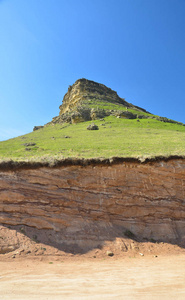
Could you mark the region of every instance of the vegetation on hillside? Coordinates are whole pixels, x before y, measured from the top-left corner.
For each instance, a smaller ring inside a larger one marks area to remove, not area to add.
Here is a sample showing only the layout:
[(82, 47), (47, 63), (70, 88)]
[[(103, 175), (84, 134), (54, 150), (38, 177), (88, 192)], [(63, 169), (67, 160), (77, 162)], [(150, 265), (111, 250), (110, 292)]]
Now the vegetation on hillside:
[[(185, 155), (185, 126), (178, 124), (163, 122), (151, 118), (147, 119), (132, 119), (118, 118), (114, 116), (109, 116), (99, 120), (71, 124), (67, 123), (59, 124), (47, 124), (44, 128), (16, 138), (0, 142), (0, 159), (3, 160), (11, 159), (16, 161), (23, 160), (45, 161), (53, 159), (60, 159), (69, 157), (86, 158), (92, 158), (99, 157), (106, 158), (115, 156), (124, 157), (137, 157), (144, 158), (160, 156), (181, 155)], [(99, 130), (87, 130), (87, 127), (94, 122), (98, 126)]]
[(59, 116), (53, 118), (51, 122), (43, 126), (35, 126), (33, 132), (7, 141), (0, 142), (0, 161), (10, 160), (17, 161), (42, 161), (47, 162), (69, 158), (94, 158), (127, 157), (144, 159), (159, 156), (163, 156), (168, 157), (172, 155), (177, 155), (181, 156), (185, 155), (185, 128), (184, 124), (165, 118), (154, 115), (139, 107), (125, 101), (125, 99), (119, 97), (116, 92), (101, 84), (85, 79), (78, 79), (68, 90), (63, 99), (63, 103), (60, 107), (60, 112)]

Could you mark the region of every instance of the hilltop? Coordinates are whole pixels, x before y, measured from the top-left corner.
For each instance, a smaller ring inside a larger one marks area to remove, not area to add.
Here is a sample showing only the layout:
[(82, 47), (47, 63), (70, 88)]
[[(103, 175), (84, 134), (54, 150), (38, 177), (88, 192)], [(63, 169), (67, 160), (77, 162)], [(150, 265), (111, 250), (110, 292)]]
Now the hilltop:
[(163, 117), (157, 116), (140, 107), (128, 102), (123, 98), (119, 97), (116, 92), (102, 84), (85, 79), (79, 79), (73, 85), (69, 87), (67, 92), (64, 96), (60, 109), (59, 115), (43, 126), (35, 126), (33, 132), (0, 143), (0, 157), (2, 161), (7, 160), (19, 161), (17, 160), (51, 161), (69, 158), (87, 159), (96, 158), (106, 159), (112, 157), (131, 158), (138, 158), (142, 160), (159, 156), (167, 157), (172, 156), (181, 156), (185, 155), (184, 145), (185, 137), (185, 127), (182, 123)]
[[(150, 114), (144, 109), (143, 109), (125, 101), (125, 99), (119, 97), (116, 92), (102, 84), (92, 81), (85, 79), (79, 79), (71, 86), (69, 86), (68, 91), (65, 95), (63, 99), (62, 105), (59, 107), (60, 111), (59, 116), (53, 118), (52, 123), (61, 123), (65, 122), (72, 123), (77, 123), (101, 118), (112, 115), (132, 119)], [(141, 115), (144, 113), (146, 115)]]
[(171, 120), (167, 118), (161, 117), (156, 116), (147, 111), (143, 108), (137, 106), (127, 102), (125, 99), (118, 96), (117, 92), (109, 88), (102, 84), (82, 78), (78, 80), (71, 86), (69, 86), (68, 90), (63, 99), (62, 105), (59, 106), (60, 111), (59, 116), (53, 118), (53, 120), (48, 124), (53, 123), (53, 124), (66, 122), (69, 123), (78, 123), (93, 120), (97, 120), (103, 118), (107, 116), (114, 116), (127, 119), (146, 119), (150, 118), (165, 122), (175, 123), (183, 125), (182, 123)]

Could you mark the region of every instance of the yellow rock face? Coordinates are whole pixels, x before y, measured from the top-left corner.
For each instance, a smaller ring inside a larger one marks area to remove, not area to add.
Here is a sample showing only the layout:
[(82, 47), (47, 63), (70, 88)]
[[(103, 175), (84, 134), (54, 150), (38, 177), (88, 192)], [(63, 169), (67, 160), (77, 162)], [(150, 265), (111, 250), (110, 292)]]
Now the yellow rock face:
[(125, 100), (120, 98), (115, 91), (114, 91), (102, 84), (96, 83), (96, 82), (85, 79), (78, 79), (73, 85), (68, 88), (68, 92), (65, 95), (63, 99), (63, 103), (60, 107), (60, 115), (69, 111), (73, 109), (80, 101), (93, 99), (96, 98), (99, 100), (104, 99), (102, 100), (107, 100), (114, 103), (119, 103), (124, 104), (129, 106), (129, 105)]

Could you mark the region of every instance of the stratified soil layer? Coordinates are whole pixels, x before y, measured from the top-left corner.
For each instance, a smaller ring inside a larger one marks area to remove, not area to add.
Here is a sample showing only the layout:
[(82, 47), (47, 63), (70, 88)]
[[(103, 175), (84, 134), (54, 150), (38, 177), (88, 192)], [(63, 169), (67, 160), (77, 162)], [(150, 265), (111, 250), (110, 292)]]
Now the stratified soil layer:
[[(136, 160), (127, 160), (111, 164), (101, 162), (74, 164), (66, 163), (50, 168), (45, 166), (8, 168), (0, 171), (0, 223), (7, 227), (11, 227), (28, 237), (37, 241), (38, 237), (41, 243), (54, 246), (58, 249), (71, 253), (85, 253), (96, 248), (102, 249), (107, 241), (115, 243), (117, 238), (121, 244), (118, 248), (127, 250), (128, 246), (125, 242), (125, 238), (131, 238), (136, 241), (161, 241), (184, 246), (185, 238), (185, 159), (181, 158), (152, 160), (142, 163)], [(1, 251), (10, 246), (10, 241), (1, 238)]]

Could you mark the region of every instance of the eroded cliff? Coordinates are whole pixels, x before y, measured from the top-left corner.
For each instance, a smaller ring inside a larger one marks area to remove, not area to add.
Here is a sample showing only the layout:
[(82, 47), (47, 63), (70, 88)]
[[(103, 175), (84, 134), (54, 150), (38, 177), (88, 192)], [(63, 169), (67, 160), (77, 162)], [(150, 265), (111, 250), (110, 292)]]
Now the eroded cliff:
[(78, 79), (73, 85), (68, 88), (68, 92), (64, 96), (62, 105), (60, 107), (60, 115), (64, 113), (73, 109), (78, 103), (83, 102), (86, 100), (95, 99), (102, 100), (115, 103), (120, 104), (127, 106), (133, 106), (118, 96), (116, 92), (102, 84), (92, 81), (91, 81), (84, 78), (82, 79)]
[(181, 244), (185, 243), (185, 159), (180, 158), (166, 160), (162, 159), (142, 163), (136, 160), (110, 164), (98, 164), (94, 163), (87, 165), (63, 165), (52, 168), (41, 166), (36, 168), (22, 167), (15, 169), (0, 170), (0, 223), (7, 226), (18, 225), (45, 231), (45, 243), (52, 239), (57, 245), (66, 244), (75, 244), (81, 247), (93, 247), (107, 240), (112, 240), (118, 237), (122, 237), (129, 232), (139, 239), (152, 239)]
[[(102, 84), (83, 78), (78, 80), (71, 86), (69, 86), (67, 93), (64, 95), (62, 105), (60, 105), (60, 111), (59, 116), (53, 118), (49, 124), (62, 123), (76, 123), (83, 122), (91, 120), (100, 119), (110, 115), (117, 116), (130, 119), (134, 119), (140, 116), (140, 118), (147, 118), (153, 116), (144, 109), (134, 105), (125, 101), (125, 99), (118, 96), (117, 92), (109, 88)], [(35, 130), (39, 129), (39, 126), (35, 126), (34, 129)]]

